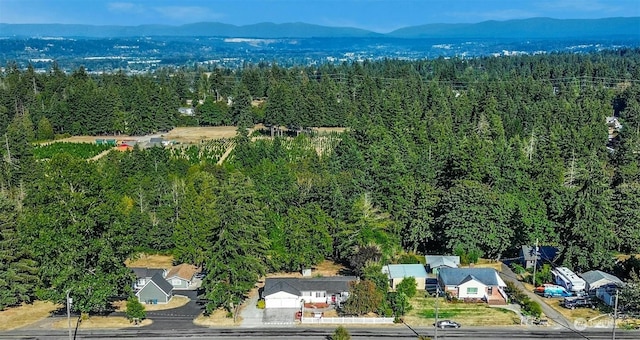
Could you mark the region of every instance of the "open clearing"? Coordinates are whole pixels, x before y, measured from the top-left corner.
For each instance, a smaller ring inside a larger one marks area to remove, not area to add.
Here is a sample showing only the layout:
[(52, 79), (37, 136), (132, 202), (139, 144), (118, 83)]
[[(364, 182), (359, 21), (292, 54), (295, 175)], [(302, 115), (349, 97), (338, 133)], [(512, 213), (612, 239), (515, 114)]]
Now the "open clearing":
[(477, 263), (473, 265), (473, 267), (480, 268), (492, 268), (499, 272), (503, 271), (502, 270), (502, 262), (493, 260), (483, 259), (479, 259)]
[(160, 135), (165, 139), (170, 140), (185, 144), (197, 144), (204, 140), (219, 139), (227, 138), (228, 139), (235, 137), (237, 132), (237, 127), (233, 126), (221, 126), (217, 127), (178, 127), (166, 133)]
[(602, 314), (598, 309), (584, 308), (569, 309), (562, 306), (563, 298), (552, 298), (550, 299), (545, 299), (546, 303), (565, 317), (570, 320), (574, 321), (579, 318), (582, 318), (588, 320), (601, 316)]
[[(312, 277), (325, 276), (353, 275), (349, 273), (347, 268), (340, 264), (327, 260), (325, 260), (317, 265), (312, 267), (311, 275)], [(303, 277), (301, 272), (279, 272), (267, 274), (266, 278), (267, 277)]]
[[(465, 326), (496, 326), (519, 325), (521, 320), (514, 312), (503, 308), (491, 307), (484, 303), (477, 303), (449, 302), (443, 298), (439, 298), (438, 305), (438, 319), (450, 319), (458, 322)], [(404, 319), (407, 323), (413, 326), (432, 326), (435, 321), (435, 297), (416, 297), (410, 300), (413, 309), (407, 313)]]
[[(124, 317), (111, 317), (93, 316), (85, 320), (80, 320), (74, 317), (71, 321), (71, 328), (75, 329), (77, 325), (78, 329), (108, 329), (115, 328), (113, 329), (145, 326), (152, 324), (153, 320), (146, 319), (137, 325), (131, 322)], [(53, 328), (58, 329), (68, 329), (68, 319), (63, 319), (53, 323)]]
[(128, 267), (150, 268), (167, 269), (173, 266), (173, 256), (169, 255), (152, 254), (148, 254), (140, 253), (137, 258), (133, 259), (129, 259), (125, 261), (125, 265)]
[[(205, 140), (224, 139), (231, 139), (237, 135), (237, 126), (217, 126), (215, 127), (177, 127), (168, 132), (153, 134), (168, 140), (174, 141), (183, 144), (197, 144)], [(55, 142), (90, 143), (95, 143), (96, 139), (114, 139), (118, 140), (129, 139), (137, 139), (145, 136), (113, 135), (84, 136), (74, 136), (67, 138), (54, 141), (43, 142), (42, 144), (47, 144)], [(316, 127), (312, 129), (320, 133), (326, 133), (335, 132), (342, 133), (347, 129), (343, 127)], [(260, 130), (265, 128), (262, 124), (258, 124), (251, 129), (254, 130)]]
[(237, 326), (241, 324), (242, 318), (238, 316), (234, 324), (234, 317), (227, 317), (227, 312), (224, 310), (218, 309), (209, 316), (199, 315), (193, 322), (195, 325), (202, 326)]
[(18, 307), (14, 307), (0, 312), (0, 330), (10, 330), (22, 327), (46, 318), (49, 317), (52, 312), (62, 307), (61, 305), (57, 305), (50, 302), (40, 301), (36, 301), (31, 304), (24, 304)]

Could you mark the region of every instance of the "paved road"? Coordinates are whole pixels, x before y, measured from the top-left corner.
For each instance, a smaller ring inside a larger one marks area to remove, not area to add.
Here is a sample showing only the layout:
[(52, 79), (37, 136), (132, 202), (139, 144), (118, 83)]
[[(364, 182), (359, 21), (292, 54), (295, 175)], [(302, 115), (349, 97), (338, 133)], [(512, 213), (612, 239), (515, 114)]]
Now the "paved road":
[(540, 296), (529, 290), (518, 280), (516, 275), (506, 264), (502, 264), (501, 276), (503, 280), (512, 282), (533, 300), (539, 303), (547, 319), (551, 320), (557, 325), (563, 328), (570, 330), (576, 330), (574, 323), (566, 318), (566, 317), (548, 305)]
[[(260, 328), (252, 329), (244, 328), (222, 329), (174, 330), (152, 330), (145, 327), (132, 330), (97, 330), (84, 333), (77, 338), (86, 339), (186, 339), (226, 339), (230, 338), (239, 339), (325, 339), (334, 331), (335, 327), (302, 327), (280, 328)], [(582, 332), (558, 329), (517, 328), (513, 327), (494, 328), (470, 327), (469, 328), (438, 330), (438, 339), (571, 339), (611, 339), (611, 330), (589, 330)], [(378, 328), (374, 327), (347, 327), (353, 339), (416, 339), (416, 334), (407, 328), (399, 325)], [(45, 333), (41, 332), (15, 331), (0, 333), (0, 339), (30, 339), (53, 340), (67, 340), (67, 332), (59, 331)], [(616, 332), (616, 339), (640, 339), (640, 331), (620, 331)], [(415, 329), (419, 334), (433, 337), (433, 329)]]

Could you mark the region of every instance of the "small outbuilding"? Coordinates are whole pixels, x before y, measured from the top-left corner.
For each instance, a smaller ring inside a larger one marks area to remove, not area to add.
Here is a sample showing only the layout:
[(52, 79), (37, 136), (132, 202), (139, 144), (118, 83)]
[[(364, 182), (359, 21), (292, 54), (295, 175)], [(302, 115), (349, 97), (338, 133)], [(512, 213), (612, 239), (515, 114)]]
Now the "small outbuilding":
[(382, 267), (382, 272), (388, 276), (389, 280), (389, 284), (391, 289), (395, 290), (397, 286), (401, 282), (406, 278), (411, 277), (415, 278), (416, 284), (416, 288), (420, 290), (424, 290), (426, 286), (427, 273), (424, 265), (420, 264), (390, 264)]
[(580, 276), (586, 283), (586, 290), (591, 296), (595, 296), (609, 306), (613, 306), (615, 302), (615, 297), (616, 291), (624, 285), (623, 281), (611, 274), (598, 270), (593, 270), (580, 274)]

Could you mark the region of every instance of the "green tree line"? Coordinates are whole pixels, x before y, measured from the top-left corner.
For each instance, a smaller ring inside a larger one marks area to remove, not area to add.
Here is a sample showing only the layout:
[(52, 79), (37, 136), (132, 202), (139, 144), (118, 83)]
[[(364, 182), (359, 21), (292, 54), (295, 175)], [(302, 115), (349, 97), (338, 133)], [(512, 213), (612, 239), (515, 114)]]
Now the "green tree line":
[[(273, 271), (296, 271), (328, 258), (345, 264), (365, 277), (368, 262), (394, 262), (402, 252), (466, 254), (496, 259), (513, 257), (520, 245), (538, 242), (560, 247), (560, 262), (578, 271), (612, 268), (614, 252), (636, 253), (640, 251), (640, 99), (639, 50), (620, 50), (587, 55), (561, 54), (491, 58), (413, 61), (390, 60), (309, 68), (249, 67), (237, 72), (222, 70), (209, 74), (183, 70), (163, 71), (153, 75), (88, 75), (81, 69), (68, 76), (54, 67), (47, 75), (8, 66), (0, 79), (1, 154), (0, 191), (0, 302), (2, 308), (38, 298), (61, 301), (68, 290), (74, 294), (78, 312), (106, 311), (112, 298), (130, 296), (131, 273), (124, 267), (124, 260), (139, 251), (172, 252), (177, 260), (193, 263), (208, 269), (203, 283), (209, 311), (219, 307), (233, 311), (262, 274)], [(204, 152), (190, 152), (187, 158), (165, 148), (136, 149), (90, 161), (63, 152), (37, 162), (31, 142), (53, 133), (141, 133), (163, 130), (185, 122), (176, 112), (189, 98), (196, 103), (195, 125), (238, 124), (240, 132), (233, 155), (220, 167)], [(309, 135), (251, 140), (243, 128), (257, 122), (298, 128), (323, 125), (348, 127), (329, 152), (318, 153)], [(605, 117), (615, 115), (624, 127), (609, 140)], [(406, 301), (399, 294), (389, 301), (393, 309), (404, 310)], [(250, 104), (256, 98), (267, 98), (260, 106)]]

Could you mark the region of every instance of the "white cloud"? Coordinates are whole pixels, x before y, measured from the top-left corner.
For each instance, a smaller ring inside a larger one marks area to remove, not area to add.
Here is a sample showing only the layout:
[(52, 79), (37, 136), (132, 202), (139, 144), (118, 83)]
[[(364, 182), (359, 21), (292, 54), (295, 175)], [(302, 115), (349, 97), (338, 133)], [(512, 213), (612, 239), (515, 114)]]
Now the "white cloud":
[(165, 6), (163, 7), (155, 7), (152, 9), (159, 14), (167, 18), (178, 21), (183, 22), (192, 22), (201, 21), (205, 20), (208, 21), (221, 18), (223, 16), (219, 13), (211, 12), (207, 7), (191, 6)]
[(590, 12), (610, 13), (620, 11), (619, 2), (617, 6), (610, 3), (597, 0), (556, 0), (554, 1), (542, 1), (536, 6), (542, 10), (559, 11)]
[(107, 9), (112, 12), (123, 13), (140, 13), (144, 12), (144, 10), (143, 6), (132, 3), (126, 2), (112, 2), (107, 4)]
[(541, 16), (539, 13), (521, 9), (506, 9), (502, 10), (479, 11), (469, 12), (456, 12), (448, 13), (449, 17), (453, 18), (452, 22), (458, 22), (462, 23), (466, 22), (470, 22), (474, 23), (491, 20), (502, 21), (514, 19), (520, 19)]

